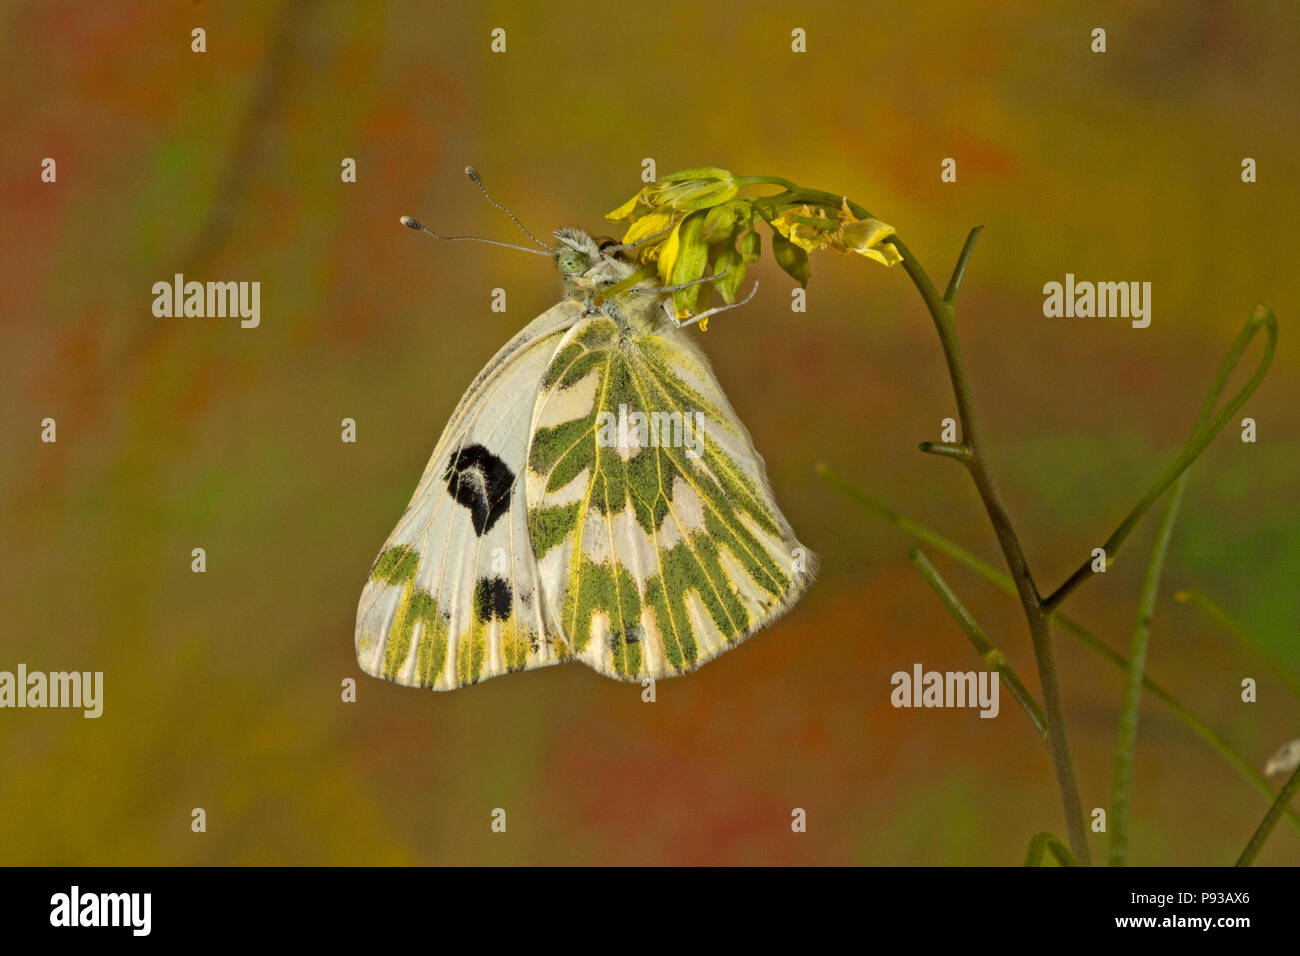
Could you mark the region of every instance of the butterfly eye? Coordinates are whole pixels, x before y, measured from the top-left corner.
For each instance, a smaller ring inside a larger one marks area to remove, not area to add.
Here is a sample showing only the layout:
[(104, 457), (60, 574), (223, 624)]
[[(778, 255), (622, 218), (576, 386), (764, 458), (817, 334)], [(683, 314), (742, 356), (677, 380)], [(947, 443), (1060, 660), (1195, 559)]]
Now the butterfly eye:
[(627, 252), (630, 247), (620, 243), (616, 240), (608, 237), (599, 242), (599, 248), (601, 253), (607, 257), (619, 260), (625, 262), (630, 261)]
[(576, 275), (587, 271), (590, 265), (586, 256), (574, 249), (566, 248), (558, 252), (558, 267), (562, 274), (569, 275)]

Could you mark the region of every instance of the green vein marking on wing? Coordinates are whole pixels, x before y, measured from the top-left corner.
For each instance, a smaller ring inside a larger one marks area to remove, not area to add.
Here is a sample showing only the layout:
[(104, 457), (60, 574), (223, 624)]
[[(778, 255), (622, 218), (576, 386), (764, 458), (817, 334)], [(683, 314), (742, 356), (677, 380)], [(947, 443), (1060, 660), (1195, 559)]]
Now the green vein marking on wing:
[[(647, 413), (703, 413), (712, 428), (723, 430), (748, 443), (741, 425), (672, 370), (675, 360), (706, 374), (690, 354), (655, 336), (644, 336), (631, 348), (620, 342), (617, 323), (604, 317), (592, 319), (558, 352), (544, 379), (544, 396), (572, 386), (592, 374), (600, 376), (590, 413), (535, 432), (530, 448), (528, 471), (544, 481), (545, 492), (529, 508), (529, 523), (534, 552), (539, 559), (571, 539), (561, 621), (576, 655), (588, 647), (596, 614), (609, 617), (609, 665), (621, 676), (637, 675), (642, 665), (642, 601), (653, 609), (667, 662), (677, 671), (691, 668), (701, 653), (688, 608), (688, 594), (693, 592), (727, 643), (748, 635), (756, 626), (752, 611), (762, 616), (782, 599), (792, 584), (788, 574), (739, 516), (742, 511), (757, 528), (779, 541), (787, 537), (759, 489), (759, 483), (701, 429), (697, 433), (705, 439), (700, 458), (692, 461), (682, 446), (651, 444), (624, 461), (616, 447), (603, 447), (598, 440), (598, 416), (602, 411), (617, 416), (620, 404)], [(641, 582), (615, 559), (613, 518), (630, 507), (655, 556), (657, 569)], [(747, 608), (722, 561), (723, 549), (770, 599)], [(597, 563), (582, 548), (588, 520), (602, 520), (612, 548), (608, 560)], [(671, 496), (677, 478), (698, 497), (702, 520), (693, 524), (676, 510)], [(546, 497), (574, 481), (587, 469), (587, 480), (579, 502), (548, 505)], [(665, 550), (661, 545), (661, 529), (670, 515), (681, 531), (681, 538)]]
[[(749, 628), (748, 611), (733, 597), (727, 577), (715, 559), (707, 569), (700, 554), (708, 554), (713, 544), (688, 526), (673, 509), (670, 494), (674, 478), (680, 476), (690, 484), (690, 479), (681, 463), (669, 458), (675, 471), (664, 481), (663, 446), (650, 448), (637, 457), (654, 455), (658, 493), (682, 534), (682, 541), (667, 550), (655, 549), (660, 573), (647, 583), (647, 597), (655, 607), (657, 617), (672, 604), (675, 645), (672, 649), (665, 647), (667, 658), (679, 669), (695, 662), (698, 652), (685, 604), (685, 597), (692, 581), (691, 570), (698, 571), (712, 593), (700, 587), (696, 590), (720, 631), (728, 641)], [(629, 373), (629, 380), (647, 406), (645, 388)], [(705, 526), (708, 530), (711, 512), (705, 512)], [(683, 634), (677, 635), (676, 621), (681, 621)], [(732, 607), (728, 608), (724, 594), (731, 598)], [(692, 485), (693, 490), (705, 501), (699, 490)], [(692, 546), (692, 537), (698, 540), (698, 545)], [(711, 556), (716, 559), (716, 547)]]
[(403, 590), (385, 647), (382, 675), (390, 679), (396, 679), (409, 653), (416, 623), (422, 623), (422, 635), (416, 650), (416, 677), (421, 686), (432, 687), (441, 675), (448, 651), (448, 621), (440, 612), (436, 601), (427, 590), (414, 587), (412, 579), (403, 583)]
[(398, 544), (382, 550), (371, 570), (370, 580), (374, 582), (386, 582), (392, 584), (400, 584), (412, 580), (415, 576), (419, 561), (419, 554), (408, 545)]
[[(506, 429), (521, 427), (518, 415), (498, 414), (503, 395), (514, 405), (531, 411), (543, 374), (546, 387), (581, 379), (585, 368), (571, 368), (573, 362), (602, 360), (576, 342), (559, 353), (555, 352), (582, 317), (581, 305), (568, 300), (538, 318), (495, 355), (459, 401), (425, 469), (410, 504), (371, 567), (358, 611), (356, 638), (358, 660), (367, 671), (406, 684), (419, 684), (441, 690), (456, 688), (500, 673), (554, 663), (572, 655), (562, 635), (545, 633), (540, 588), (521, 487), (516, 487), (518, 510), (512, 505), (508, 523), (498, 524), (491, 542), (508, 543), (509, 569), (486, 570), (488, 541), (482, 534), (475, 540), (464, 535), (454, 499), (443, 491), (442, 472), (450, 450), (463, 448), (470, 439), (496, 449), (495, 437), (511, 438)], [(515, 560), (516, 528), (522, 532), (526, 553)], [(463, 548), (474, 556), (458, 562), (450, 553)], [(556, 523), (554, 532), (562, 537), (564, 530)], [(523, 528), (515, 524), (523, 512)]]

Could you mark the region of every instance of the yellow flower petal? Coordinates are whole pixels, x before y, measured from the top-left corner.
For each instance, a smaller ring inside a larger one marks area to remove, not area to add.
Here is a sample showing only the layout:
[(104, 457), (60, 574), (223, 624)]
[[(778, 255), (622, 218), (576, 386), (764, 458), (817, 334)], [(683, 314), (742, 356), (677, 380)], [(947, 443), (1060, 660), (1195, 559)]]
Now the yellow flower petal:
[(629, 217), (639, 201), (642, 193), (638, 192), (621, 206), (605, 215), (606, 219), (612, 222), (620, 221)]
[(738, 187), (732, 180), (685, 180), (667, 185), (659, 189), (654, 198), (655, 205), (670, 205), (680, 210), (690, 211), (718, 205), (733, 198), (738, 193)]
[(832, 234), (826, 233), (804, 223), (796, 223), (792, 228), (788, 237), (794, 244), (807, 251), (811, 251), (829, 244)]
[(622, 240), (624, 244), (639, 242), (664, 230), (670, 224), (672, 216), (670, 211), (654, 211), (642, 216), (634, 221), (627, 230)]
[(879, 220), (870, 218), (863, 220), (855, 220), (842, 226), (837, 234), (837, 245), (845, 251), (864, 255), (887, 266), (891, 266), (901, 261), (902, 257), (894, 246), (886, 241), (896, 233), (893, 227)]
[(664, 285), (670, 284), (671, 271), (680, 251), (680, 241), (679, 234), (682, 222), (678, 222), (666, 241), (662, 245), (659, 253), (658, 270), (660, 278)]
[(795, 217), (799, 214), (796, 210), (791, 209), (787, 209), (771, 220), (771, 225), (784, 237), (789, 238), (792, 229), (796, 223)]
[(876, 219), (855, 220), (842, 226), (838, 231), (841, 242), (848, 251), (861, 252), (865, 249), (873, 248), (885, 239), (894, 234), (894, 228)]
[(902, 256), (892, 243), (885, 243), (877, 249), (870, 249), (862, 250), (860, 254), (879, 262), (886, 266), (892, 266), (902, 261)]

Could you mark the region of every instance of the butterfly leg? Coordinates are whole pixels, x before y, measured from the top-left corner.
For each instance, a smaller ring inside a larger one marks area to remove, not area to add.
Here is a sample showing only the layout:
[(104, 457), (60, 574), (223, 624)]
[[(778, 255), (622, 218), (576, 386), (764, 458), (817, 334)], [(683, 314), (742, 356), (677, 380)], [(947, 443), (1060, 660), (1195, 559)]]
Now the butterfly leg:
[(754, 285), (749, 295), (733, 304), (714, 307), (698, 314), (688, 317), (684, 320), (680, 320), (674, 317), (673, 320), (679, 328), (691, 325), (715, 314), (743, 306), (753, 299), (759, 284), (756, 280)]

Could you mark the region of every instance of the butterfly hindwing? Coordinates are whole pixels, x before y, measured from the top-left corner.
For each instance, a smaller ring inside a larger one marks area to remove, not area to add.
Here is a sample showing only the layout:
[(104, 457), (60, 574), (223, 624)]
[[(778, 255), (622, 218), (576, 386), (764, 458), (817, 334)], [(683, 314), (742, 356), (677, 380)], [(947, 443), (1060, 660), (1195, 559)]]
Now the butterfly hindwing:
[(554, 664), (570, 656), (565, 643), (545, 628), (536, 565), (529, 539), (523, 482), (534, 401), (559, 340), (584, 312), (579, 303), (567, 299), (527, 325), (489, 362), (463, 397), (439, 441), (407, 509), (373, 565), (359, 605), (355, 639), (358, 658), (364, 672), (408, 685), (448, 690), (510, 671)]
[(572, 654), (606, 675), (627, 679), (682, 674), (737, 644), (782, 614), (805, 590), (815, 568), (773, 500), (762, 461), (703, 356), (682, 331), (667, 325), (656, 332), (639, 332), (603, 314), (585, 318), (563, 336), (540, 383), (527, 462), (528, 519), (548, 625), (562, 634)]

